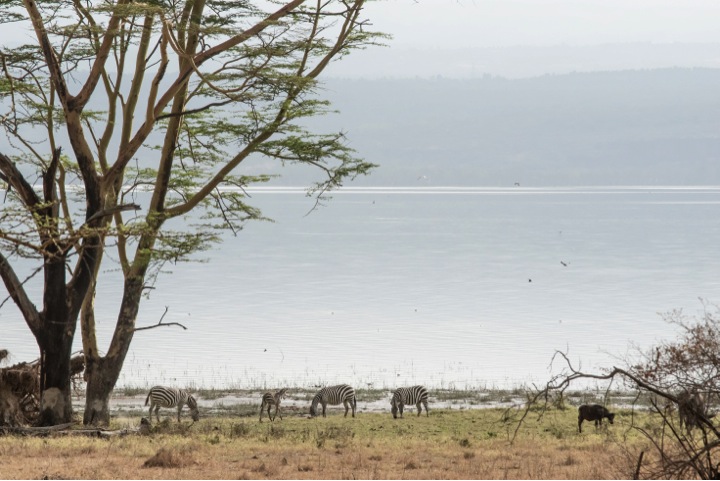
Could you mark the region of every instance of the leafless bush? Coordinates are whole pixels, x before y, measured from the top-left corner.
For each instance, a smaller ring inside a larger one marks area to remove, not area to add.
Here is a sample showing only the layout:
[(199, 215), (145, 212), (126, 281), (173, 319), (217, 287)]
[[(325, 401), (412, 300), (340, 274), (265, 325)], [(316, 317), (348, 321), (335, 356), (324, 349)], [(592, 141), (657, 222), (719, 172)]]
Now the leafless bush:
[[(17, 419), (23, 424), (27, 422), (33, 423), (37, 418), (40, 410), (40, 364), (39, 359), (31, 362), (21, 362), (5, 368), (0, 368), (0, 383), (15, 399), (19, 405), (20, 415)], [(84, 370), (84, 357), (81, 353), (72, 357), (71, 362), (71, 376), (74, 384), (81, 382), (82, 374)], [(0, 361), (8, 356), (8, 350), (0, 350)], [(6, 407), (13, 402), (6, 394)]]
[(14, 427), (24, 424), (25, 420), (17, 398), (10, 389), (4, 386), (0, 385), (0, 427), (7, 426)]
[[(649, 441), (648, 457), (644, 452), (634, 453), (637, 467), (628, 476), (649, 478), (682, 479), (694, 478), (707, 479), (720, 479), (720, 432), (713, 421), (720, 397), (720, 307), (705, 305), (701, 316), (689, 317), (679, 310), (665, 314), (664, 319), (681, 331), (675, 340), (660, 343), (647, 350), (635, 348), (633, 358), (624, 360), (621, 367), (614, 366), (599, 373), (582, 372), (574, 367), (566, 353), (555, 352), (553, 363), (559, 360), (563, 364), (562, 372), (533, 394), (515, 432), (531, 412), (550, 408), (558, 395), (562, 395), (573, 383), (583, 380), (618, 382), (639, 393), (632, 405), (630, 428), (637, 431)], [(650, 410), (658, 425), (649, 427), (645, 423), (636, 422), (636, 413), (641, 408), (638, 402), (641, 396), (650, 398)]]

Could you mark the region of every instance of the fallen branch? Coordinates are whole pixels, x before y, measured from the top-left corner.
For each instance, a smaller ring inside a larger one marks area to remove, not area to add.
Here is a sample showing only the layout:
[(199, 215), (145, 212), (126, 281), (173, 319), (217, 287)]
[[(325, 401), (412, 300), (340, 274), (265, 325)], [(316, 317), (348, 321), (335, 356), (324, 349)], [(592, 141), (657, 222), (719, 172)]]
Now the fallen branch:
[(129, 428), (109, 431), (98, 428), (84, 429), (70, 429), (74, 423), (66, 423), (58, 425), (46, 427), (0, 427), (0, 434), (19, 434), (29, 436), (35, 436), (42, 437), (50, 435), (72, 436), (76, 435), (81, 436), (96, 437), (106, 439), (134, 434), (140, 434), (140, 428)]
[(16, 427), (6, 426), (0, 427), (0, 433), (5, 434), (12, 433), (28, 435), (44, 436), (54, 432), (65, 430), (71, 427), (74, 423), (65, 423), (65, 424), (43, 427)]
[(59, 431), (55, 434), (62, 435), (78, 435), (92, 437), (96, 437), (106, 439), (133, 434), (139, 434), (139, 429), (132, 429), (128, 428), (124, 429), (110, 431), (97, 428), (91, 429), (83, 429)]

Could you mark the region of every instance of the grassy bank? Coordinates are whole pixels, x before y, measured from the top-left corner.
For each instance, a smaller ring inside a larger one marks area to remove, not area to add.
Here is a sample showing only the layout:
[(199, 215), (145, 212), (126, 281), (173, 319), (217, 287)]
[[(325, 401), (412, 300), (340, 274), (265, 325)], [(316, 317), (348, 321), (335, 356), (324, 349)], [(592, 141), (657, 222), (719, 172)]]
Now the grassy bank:
[[(465, 410), (503, 408), (516, 408), (525, 405), (531, 392), (518, 388), (511, 390), (475, 390), (429, 389), (430, 399), (430, 409), (460, 409)], [(258, 411), (262, 394), (266, 390), (258, 389), (241, 390), (208, 389), (194, 390), (190, 389), (200, 406), (202, 416), (218, 416), (235, 417), (251, 416)], [(556, 399), (550, 400), (553, 405), (574, 408), (582, 404), (592, 404), (597, 403), (606, 405), (612, 409), (628, 407), (634, 404), (638, 408), (648, 407), (647, 398), (628, 391), (589, 390), (567, 392), (562, 400)], [(111, 401), (111, 408), (113, 415), (129, 417), (147, 416), (147, 408), (143, 405), (149, 388), (121, 388), (116, 390)], [(358, 410), (363, 413), (376, 412), (389, 412), (392, 391), (377, 389), (357, 389)], [(296, 414), (307, 413), (317, 388), (290, 388), (286, 394), (283, 404), (285, 410)], [(75, 402), (76, 412), (80, 413), (84, 407), (84, 393), (78, 393)]]
[[(577, 433), (576, 409), (553, 410), (542, 415), (531, 413), (511, 444), (522, 411), (498, 409), (434, 410), (429, 417), (410, 416), (396, 420), (384, 413), (366, 413), (347, 419), (334, 412), (327, 419), (290, 416), (281, 421), (258, 423), (257, 418), (223, 417), (205, 418), (192, 425), (166, 420), (154, 426), (149, 436), (133, 435), (106, 440), (74, 436), (39, 438), (10, 436), (0, 437), (0, 472), (4, 478), (62, 479), (66, 478), (99, 479), (126, 478), (135, 479), (178, 478), (291, 479), (298, 478), (423, 479), (472, 478), (585, 479), (628, 478), (632, 476), (635, 458), (632, 453), (642, 448), (644, 441), (629, 429), (630, 412), (619, 412), (615, 425), (597, 430), (586, 423), (584, 434)], [(137, 419), (114, 419), (114, 428), (135, 426)], [(634, 422), (653, 424), (648, 414)]]

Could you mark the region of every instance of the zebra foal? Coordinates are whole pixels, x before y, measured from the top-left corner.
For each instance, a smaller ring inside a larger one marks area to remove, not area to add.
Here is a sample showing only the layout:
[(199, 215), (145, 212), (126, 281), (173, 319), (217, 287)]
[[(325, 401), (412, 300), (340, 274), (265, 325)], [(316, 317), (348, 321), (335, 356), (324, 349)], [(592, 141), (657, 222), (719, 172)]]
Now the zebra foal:
[[(280, 411), (280, 407), (281, 399), (284, 398), (287, 389), (283, 388), (274, 394), (268, 392), (263, 395), (260, 408), (260, 417), (259, 421), (262, 422), (263, 410), (267, 405), (268, 418), (272, 421), (276, 418)], [(274, 416), (271, 416), (270, 411), (273, 404), (275, 407), (275, 412)], [(280, 418), (282, 421), (282, 417), (280, 414)]]
[(417, 407), (419, 417), (422, 411), (422, 405), (424, 405), (427, 417), (429, 416), (428, 405), (428, 392), (425, 387), (418, 385), (405, 388), (398, 388), (393, 394), (391, 402), (391, 410), (394, 418), (397, 418), (397, 413), (399, 412), (401, 419), (403, 416), (403, 410), (405, 405), (410, 405), (415, 404)]
[(149, 415), (151, 421), (153, 409), (155, 410), (157, 421), (160, 422), (159, 415), (159, 409), (162, 407), (168, 408), (177, 407), (177, 413), (178, 423), (180, 420), (181, 412), (185, 404), (189, 407), (191, 416), (194, 422), (199, 420), (199, 412), (196, 401), (193, 396), (189, 394), (186, 390), (161, 386), (153, 386), (146, 397), (145, 406), (150, 404)]
[(352, 417), (355, 418), (356, 406), (356, 398), (354, 389), (345, 383), (340, 385), (332, 386), (322, 388), (315, 396), (310, 407), (310, 416), (317, 416), (317, 405), (322, 404), (322, 416), (326, 418), (326, 408), (328, 404), (333, 405), (343, 404), (345, 408), (345, 417), (347, 417), (348, 411), (352, 407)]

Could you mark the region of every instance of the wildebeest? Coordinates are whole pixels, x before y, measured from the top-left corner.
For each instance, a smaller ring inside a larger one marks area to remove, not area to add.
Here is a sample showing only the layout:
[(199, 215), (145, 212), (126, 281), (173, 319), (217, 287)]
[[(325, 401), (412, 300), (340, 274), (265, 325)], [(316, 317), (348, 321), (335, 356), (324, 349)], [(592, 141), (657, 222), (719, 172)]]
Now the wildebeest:
[(584, 420), (590, 421), (594, 421), (596, 428), (602, 425), (602, 419), (607, 418), (610, 424), (614, 424), (614, 418), (615, 414), (610, 412), (602, 405), (595, 404), (593, 405), (583, 405), (579, 407), (578, 422), (578, 429), (581, 434), (582, 430), (581, 426)]
[(703, 418), (708, 419), (707, 410), (704, 396), (698, 392), (684, 390), (678, 396), (678, 414), (681, 429), (684, 425), (688, 435), (694, 427), (701, 427)]

